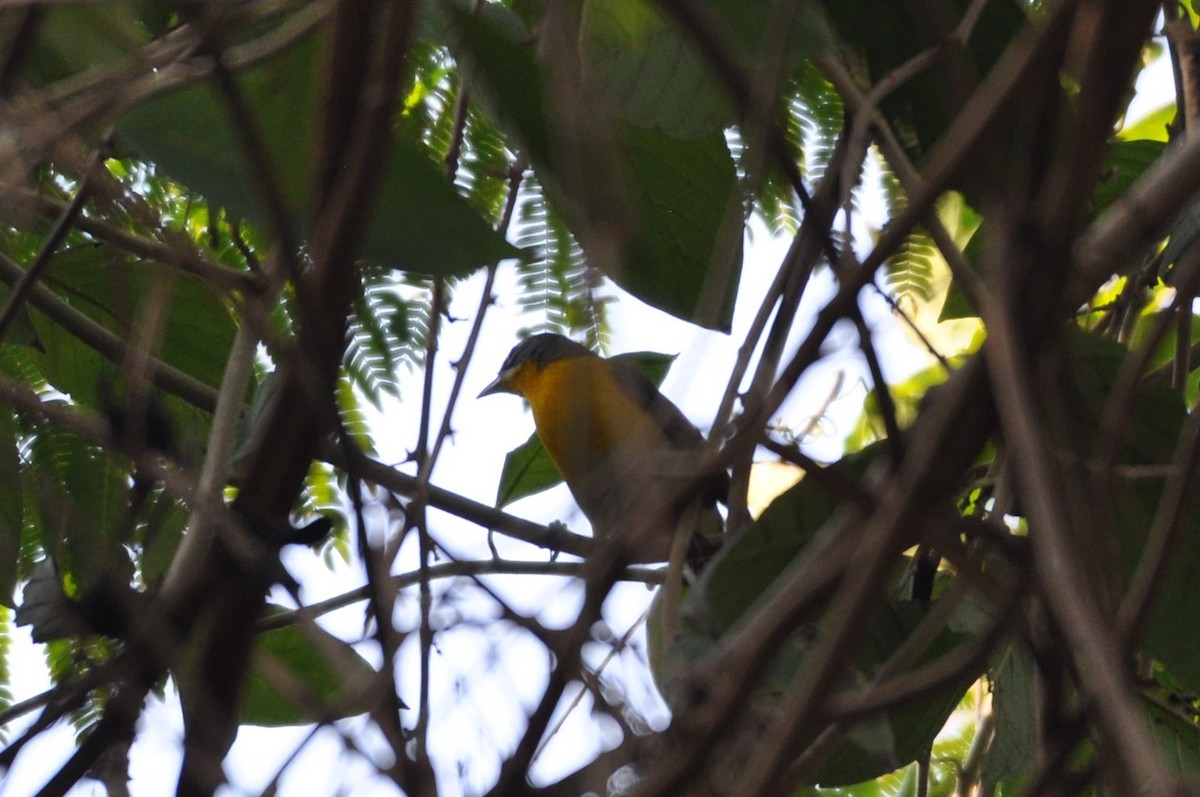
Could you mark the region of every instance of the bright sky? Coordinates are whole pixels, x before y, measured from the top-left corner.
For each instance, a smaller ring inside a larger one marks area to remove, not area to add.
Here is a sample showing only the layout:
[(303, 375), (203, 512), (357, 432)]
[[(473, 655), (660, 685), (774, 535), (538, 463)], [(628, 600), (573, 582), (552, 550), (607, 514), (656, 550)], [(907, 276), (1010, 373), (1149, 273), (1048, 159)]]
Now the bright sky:
[[(499, 624), (486, 622), (441, 637), (435, 657), (433, 754), (440, 760), (443, 794), (472, 793), (485, 789), (496, 775), (497, 754), (510, 748), (544, 682), (546, 655), (543, 647)], [(749, 241), (732, 336), (698, 330), (625, 296), (609, 307), (613, 333), (611, 352), (653, 350), (680, 354), (662, 389), (702, 430), (708, 428), (744, 332), (789, 243), (757, 227)], [(453, 444), (445, 447), (433, 483), (485, 503), (493, 503), (504, 455), (531, 435), (533, 422), (517, 397), (473, 398), (494, 375), (520, 329), (537, 321), (518, 313), (515, 275), (511, 267), (500, 272), (497, 306), (491, 310), (455, 416)], [(840, 455), (842, 440), (861, 410), (865, 375), (852, 330), (837, 329), (829, 355), (810, 370), (781, 411), (781, 420), (798, 429), (822, 407), (840, 371), (846, 373), (842, 391), (830, 407), (822, 436), (805, 442), (808, 454), (829, 461)], [(395, 788), (374, 776), (368, 760), (348, 747), (336, 732), (318, 732), (286, 771), (279, 794), (395, 794)], [(183, 736), (176, 700), (155, 704), (145, 713), (132, 757), (132, 795), (150, 797), (173, 793)], [(310, 735), (310, 728), (271, 730), (245, 728), (227, 760), (231, 795), (258, 794), (285, 765), (296, 747)], [(550, 782), (574, 770), (619, 740), (619, 732), (592, 715), (587, 697), (541, 756), (534, 775)], [(566, 580), (494, 577), (488, 580), (513, 606), (555, 626), (572, 621), (578, 609), (578, 592)], [(0, 797), (20, 797), (35, 792), (73, 751), (73, 730), (61, 724), (29, 746), (0, 785)], [(404, 401), (391, 403), (371, 420), (382, 461), (401, 463), (416, 439), (421, 374), (404, 375)], [(867, 295), (864, 305), (889, 382), (898, 381), (926, 364), (878, 297)], [(310, 602), (347, 591), (363, 581), (354, 564), (329, 570), (309, 552), (289, 551), (285, 563), (304, 585), (304, 597)], [(445, 363), (459, 355), (478, 301), (481, 279), (475, 278), (456, 288), (453, 316), (466, 320), (448, 326), (443, 339), (433, 406), (443, 408), (453, 376)], [(652, 724), (660, 728), (668, 717), (636, 655), (622, 655), (605, 671)], [(12, 641), (13, 696), (20, 701), (49, 687), (37, 647), (20, 628)], [(508, 511), (542, 522), (564, 520), (574, 531), (587, 529), (564, 486), (513, 505)], [(484, 558), (489, 555), (480, 528), (433, 511), (430, 531), (455, 555)], [(636, 623), (652, 595), (640, 585), (620, 586), (606, 606), (606, 623), (618, 637)], [(1171, 92), (1169, 64), (1162, 58), (1143, 77), (1130, 119), (1158, 107)], [(362, 605), (326, 617), (323, 624), (349, 640), (362, 637)], [(831, 279), (823, 272), (807, 290), (800, 318), (809, 318), (831, 294)], [(407, 647), (401, 663), (400, 681), (408, 695), (416, 694), (416, 646)], [(378, 744), (359, 719), (339, 725), (368, 752)], [(411, 598), (396, 609), (399, 627), (415, 627), (416, 610)], [(460, 601), (455, 605), (485, 621), (493, 616), (485, 601)], [(536, 549), (500, 540), (503, 555), (538, 559)], [(586, 659), (595, 666), (605, 654), (607, 645), (591, 645)], [(104, 794), (95, 783), (80, 787), (71, 794)], [(400, 558), (406, 569), (416, 561), (410, 550)], [(25, 722), (8, 729), (10, 741), (23, 731)], [(359, 651), (377, 664), (369, 644)], [(878, 209), (865, 209), (878, 225)]]

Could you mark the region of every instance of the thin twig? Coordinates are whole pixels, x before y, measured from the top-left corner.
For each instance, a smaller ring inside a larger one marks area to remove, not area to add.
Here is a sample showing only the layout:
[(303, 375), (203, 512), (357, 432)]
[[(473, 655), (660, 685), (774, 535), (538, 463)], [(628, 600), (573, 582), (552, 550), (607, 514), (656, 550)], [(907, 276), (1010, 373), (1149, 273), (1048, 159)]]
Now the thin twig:
[[(645, 624), (650, 612), (649, 607), (640, 616), (612, 646), (600, 663), (591, 673), (595, 677), (601, 676), (611, 662), (628, 644), (633, 635), (641, 626)], [(583, 696), (587, 693), (586, 689), (581, 688), (579, 692), (563, 711), (558, 721), (548, 730), (534, 754), (532, 761), (535, 762), (582, 702)]]

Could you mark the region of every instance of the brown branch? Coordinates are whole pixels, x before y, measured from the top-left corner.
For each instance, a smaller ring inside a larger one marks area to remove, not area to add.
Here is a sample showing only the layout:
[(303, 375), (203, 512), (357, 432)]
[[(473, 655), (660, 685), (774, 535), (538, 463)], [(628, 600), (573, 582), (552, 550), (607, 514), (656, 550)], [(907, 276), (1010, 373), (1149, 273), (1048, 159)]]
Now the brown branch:
[[(422, 579), (434, 580), (495, 575), (543, 576), (565, 578), (578, 578), (583, 571), (583, 562), (498, 560), (488, 559), (472, 561), (455, 561), (430, 565), (425, 573), (420, 570), (391, 575), (393, 588), (398, 591), (419, 585)], [(339, 595), (306, 605), (296, 610), (274, 614), (260, 621), (258, 627), (261, 632), (294, 624), (301, 613), (314, 618), (372, 598), (370, 587), (363, 586)], [(619, 580), (653, 585), (662, 584), (665, 572), (660, 568), (641, 566), (629, 566), (620, 575)]]
[(1066, 305), (1078, 307), (1106, 281), (1141, 247), (1151, 242), (1163, 228), (1166, 220), (1172, 218), (1190, 199), (1200, 185), (1200, 136), (1188, 138), (1162, 155), (1095, 221), (1079, 239), (1075, 247), (1075, 266), (1063, 300)]
[[(434, 485), (429, 485), (429, 505), (517, 540), (556, 552), (560, 551), (583, 557), (593, 551), (594, 543), (591, 538), (570, 532), (559, 526), (544, 526), (509, 514)], [(416, 494), (418, 487), (417, 478), (356, 452), (357, 461), (353, 464), (364, 479), (385, 488), (394, 493), (410, 497)], [(343, 452), (327, 444), (322, 451), (322, 458), (334, 466), (344, 468), (348, 467)]]
[[(335, 411), (331, 396), (345, 343), (346, 318), (358, 281), (358, 252), (379, 184), (414, 22), (415, 3), (394, 2), (379, 10), (386, 16), (381, 27), (371, 25), (362, 40), (370, 43), (371, 58), (365, 74), (342, 75), (345, 82), (329, 87), (329, 97), (352, 98), (355, 112), (346, 137), (328, 137), (322, 144), (326, 162), (345, 163), (330, 187), (318, 195), (316, 223), (308, 240), (313, 266), (296, 287), (304, 296), (299, 327), (301, 346), (283, 367), (282, 382), (259, 425), (262, 440), (250, 450), (242, 489), (234, 503), (238, 514), (263, 519), (262, 540), (270, 546), (281, 543), (276, 526), (284, 526), (326, 425)], [(202, 630), (202, 637), (192, 641), (198, 647), (196, 677), (180, 683), (185, 707), (187, 742), (179, 789), (185, 795), (212, 789), (204, 776), (207, 762), (222, 758), (236, 731), (238, 694), (247, 663), (254, 622), (262, 609), (264, 593), (272, 576), (250, 572), (234, 588), (223, 574), (223, 551), (215, 550), (193, 568), (206, 576), (179, 600), (190, 609), (189, 625)], [(353, 18), (358, 2), (347, 0), (338, 9)], [(203, 707), (196, 702), (200, 694), (183, 688), (200, 685), (208, 700)]]
[(1163, 766), (1157, 749), (1137, 711), (1126, 669), (1118, 655), (1090, 585), (1078, 561), (1057, 487), (1060, 480), (1050, 466), (1054, 459), (1047, 447), (1049, 437), (1034, 399), (1037, 394), (1021, 359), (1019, 344), (1007, 315), (989, 301), (981, 310), (990, 335), (982, 350), (996, 375), (994, 395), (1012, 455), (1010, 463), (1018, 481), (1031, 526), (1037, 531), (1030, 536), (1034, 551), (1034, 569), (1046, 605), (1060, 627), (1079, 673), (1078, 685), (1089, 701), (1089, 711), (1110, 741), (1125, 773), (1158, 794), (1175, 794), (1177, 781)]

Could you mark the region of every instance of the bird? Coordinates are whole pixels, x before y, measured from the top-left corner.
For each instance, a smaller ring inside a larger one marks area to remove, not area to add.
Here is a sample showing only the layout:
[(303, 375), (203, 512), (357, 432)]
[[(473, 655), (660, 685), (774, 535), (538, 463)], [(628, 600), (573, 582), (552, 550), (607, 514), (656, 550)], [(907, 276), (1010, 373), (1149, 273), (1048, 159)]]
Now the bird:
[[(582, 344), (556, 333), (539, 333), (523, 339), (507, 355), (495, 380), (481, 391), (480, 397), (508, 392), (525, 398), (531, 408), (538, 436), (598, 537), (610, 537), (628, 524), (627, 512), (638, 511), (636, 501), (647, 493), (647, 484), (669, 487), (671, 478), (691, 478), (705, 438), (672, 401), (666, 398), (645, 375), (624, 360), (603, 358)], [(699, 514), (688, 558), (691, 565), (710, 557), (719, 544), (724, 525), (714, 503), (726, 500), (729, 486), (728, 473), (720, 471), (703, 476), (699, 484)], [(670, 551), (674, 527), (653, 539), (636, 541), (638, 561), (664, 561)], [(675, 504), (666, 517), (678, 519), (686, 507)], [(697, 492), (686, 491), (683, 505)]]

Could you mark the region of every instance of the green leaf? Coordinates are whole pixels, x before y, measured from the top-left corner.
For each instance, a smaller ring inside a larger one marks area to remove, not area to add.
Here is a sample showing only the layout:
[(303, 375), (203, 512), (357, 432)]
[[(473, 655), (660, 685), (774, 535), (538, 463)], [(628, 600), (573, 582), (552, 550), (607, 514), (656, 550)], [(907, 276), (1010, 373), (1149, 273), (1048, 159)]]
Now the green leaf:
[(398, 137), (394, 139), (387, 176), (381, 188), (364, 245), (364, 255), (374, 264), (428, 275), (464, 276), (480, 266), (501, 260), (520, 256), (520, 252), (492, 229), (454, 188), (452, 184), (423, 151), (410, 141)]
[(981, 776), (984, 781), (994, 784), (1030, 773), (1037, 763), (1037, 707), (1035, 663), (1031, 652), (1023, 641), (1013, 640), (1002, 648), (991, 664), (992, 701), (995, 724), (994, 736), (985, 755)]
[(1159, 749), (1165, 761), (1170, 768), (1181, 773), (1193, 775), (1200, 774), (1200, 729), (1194, 719), (1190, 721), (1176, 712), (1152, 702), (1144, 702), (1143, 706), (1148, 714), (1151, 728)]
[(1136, 122), (1121, 129), (1116, 136), (1123, 140), (1150, 140), (1165, 143), (1168, 139), (1168, 127), (1174, 120), (1177, 113), (1177, 104), (1173, 100), (1142, 117)]
[[(777, 578), (833, 514), (839, 503), (821, 483), (827, 481), (811, 474), (776, 500), (744, 535), (722, 550), (684, 600), (680, 637), (668, 648), (651, 638), (651, 666), (661, 690), (670, 697), (681, 674), (689, 672), (717, 646), (721, 634), (735, 626), (755, 603), (768, 594)], [(927, 749), (977, 673), (965, 673), (958, 681), (884, 714), (852, 724), (844, 740), (817, 769), (813, 780), (824, 786), (846, 785), (875, 778), (915, 759)], [(888, 598), (865, 632), (863, 643), (853, 662), (843, 672), (839, 689), (852, 689), (870, 682), (878, 666), (899, 649), (925, 617), (928, 607), (914, 602)], [(825, 607), (818, 604), (777, 651), (758, 685), (764, 703), (771, 705), (795, 688), (797, 679), (803, 677), (812, 639), (819, 635)], [(859, 479), (883, 449), (878, 445), (843, 459), (826, 476)], [(965, 643), (969, 636), (946, 628), (916, 664), (927, 662)], [(651, 633), (662, 624), (651, 616)]]
[[(748, 609), (801, 551), (830, 516), (838, 504), (821, 479), (808, 476), (778, 497), (739, 539), (723, 548), (701, 577), (692, 603), (720, 632), (729, 629)], [(877, 443), (827, 467), (829, 477), (860, 478), (882, 449)]]
[(463, 64), (473, 89), (478, 93), (484, 106), (535, 161), (548, 163), (556, 160), (550, 118), (545, 106), (546, 80), (534, 56), (534, 38), (520, 18), (511, 10), (499, 4), (486, 3), (473, 10), (455, 0), (443, 0), (432, 7), (441, 15), (435, 24), (443, 28), (442, 37)]
[[(252, 170), (247, 164), (242, 146), (231, 123), (229, 108), (213, 81), (205, 81), (158, 95), (126, 112), (118, 121), (118, 131), (143, 157), (156, 163), (166, 174), (240, 216), (260, 221), (266, 220)], [(270, 170), (286, 211), (298, 222), (306, 201), (315, 146), (315, 40), (309, 39), (264, 64), (243, 72), (236, 81), (246, 107), (254, 111), (250, 123), (260, 134)]]
[(600, 89), (616, 113), (631, 124), (682, 138), (692, 138), (720, 132), (737, 118), (735, 108), (704, 55), (651, 3), (641, 0), (589, 0), (584, 4), (581, 34), (581, 54), (584, 70), (590, 82)]
[(41, 82), (49, 82), (87, 71), (112, 66), (131, 54), (144, 43), (146, 36), (139, 23), (133, 6), (128, 4), (88, 4), (55, 4), (40, 10), (41, 18), (36, 28), (37, 37), (31, 53), (28, 73)]
[(741, 270), (743, 220), (734, 167), (722, 135), (716, 134), (693, 140), (674, 139), (655, 132), (630, 127), (623, 130), (624, 155), (631, 172), (626, 190), (635, 203), (633, 219), (636, 223), (626, 259), (600, 264), (608, 277), (640, 299), (675, 316), (719, 331), (728, 331)]
[(597, 268), (637, 298), (678, 317), (713, 329), (728, 330), (741, 267), (743, 212), (734, 164), (720, 131), (685, 139), (622, 123), (593, 106), (586, 107), (587, 119), (569, 130), (549, 124), (546, 106), (553, 100), (550, 80), (542, 74), (517, 16), (486, 6), (488, 13), (473, 14), (447, 2), (448, 16), (458, 52), (471, 66), (485, 104), (512, 135), (525, 144), (542, 185)]
[[(445, 276), (461, 276), (482, 265), (519, 254), (461, 196), (415, 143), (396, 137), (364, 244), (364, 255), (377, 265)], [(242, 145), (231, 124), (228, 105), (211, 82), (201, 82), (158, 95), (128, 111), (117, 123), (122, 137), (172, 178), (238, 214), (269, 228), (269, 219)], [(271, 60), (242, 72), (235, 78), (246, 107), (254, 110), (253, 127), (258, 131), (279, 196), (297, 235), (313, 206), (312, 189), (318, 126), (317, 120), (323, 70), (317, 57), (317, 37), (309, 37)]]
[[(365, 660), (346, 643), (315, 626), (292, 624), (262, 633), (257, 637), (240, 721), (246, 724), (274, 727), (329, 721), (365, 712), (370, 708), (368, 684), (379, 675)], [(267, 617), (286, 611), (282, 606), (268, 606)]]
[[(957, 280), (952, 280), (938, 318), (939, 322), (965, 318), (974, 318), (979, 316), (979, 310), (972, 305), (965, 294), (958, 285)], [(980, 263), (985, 253), (987, 224), (983, 221), (962, 250), (968, 263)]]
[[(229, 351), (236, 333), (236, 324), (223, 299), (206, 284), (194, 277), (168, 275), (154, 265), (116, 255), (106, 247), (84, 245), (65, 250), (54, 257), (46, 281), (72, 306), (121, 337), (127, 337), (149, 305), (165, 315), (161, 338), (153, 342), (156, 356), (214, 388), (220, 385)], [(39, 327), (39, 335), (47, 333)]]
[[(945, 382), (950, 376), (940, 363), (936, 363), (896, 384), (887, 387), (893, 402), (897, 420), (901, 429), (906, 429), (915, 421), (922, 401), (930, 389)], [(879, 404), (877, 391), (873, 389), (864, 397), (863, 412), (846, 439), (846, 450), (856, 451), (875, 441), (886, 437), (886, 430)], [(953, 358), (952, 363), (964, 361), (966, 356)]]
[[(858, 72), (856, 76), (862, 85), (873, 85), (928, 46), (928, 42), (921, 35), (898, 35), (898, 31), (932, 31), (942, 24), (953, 25), (969, 7), (969, 0), (956, 0), (938, 7), (945, 16), (938, 19), (927, 18), (922, 9), (903, 3), (880, 3), (873, 0), (827, 0), (821, 3), (842, 41), (847, 62)], [(946, 86), (950, 81), (945, 68), (925, 70), (888, 93), (881, 104), (885, 115), (897, 131), (903, 144), (916, 159), (929, 150), (958, 112), (959, 104)], [(970, 79), (968, 75), (985, 75), (1026, 21), (1018, 3), (989, 3), (984, 8), (962, 57), (964, 69), (954, 68), (960, 78)]]
[[(1122, 444), (1117, 450), (1115, 488), (1107, 492), (1109, 504), (1092, 509), (1107, 519), (1116, 535), (1121, 569), (1127, 587), (1146, 550), (1148, 533), (1161, 509), (1165, 479), (1159, 472), (1171, 463), (1187, 417), (1187, 409), (1179, 395), (1163, 385), (1141, 383), (1131, 398), (1121, 422)], [(1187, 495), (1181, 516), (1183, 525), (1156, 584), (1156, 600), (1140, 633), (1145, 651), (1163, 664), (1170, 676), (1188, 692), (1200, 692), (1200, 589), (1195, 574), (1200, 571), (1200, 520), (1194, 495)], [(1082, 451), (1095, 450), (1102, 417), (1121, 369), (1130, 354), (1124, 347), (1100, 336), (1074, 332), (1067, 337), (1068, 361), (1062, 371), (1071, 412), (1056, 432), (1064, 437), (1060, 444)]]
[(497, 491), (496, 506), (502, 508), (520, 499), (554, 487), (562, 482), (563, 478), (535, 432), (525, 443), (509, 452), (506, 456)]
[(113, 568), (128, 568), (129, 561), (120, 544), (128, 516), (129, 474), (111, 455), (86, 443), (75, 435), (48, 425), (40, 428), (31, 443), (29, 477), (36, 496), (38, 512), (42, 519), (43, 549), (52, 554), (57, 565), (81, 593), (102, 579), (114, 577)]
[(1093, 211), (1097, 216), (1118, 197), (1157, 160), (1165, 148), (1165, 143), (1151, 140), (1119, 140), (1111, 141), (1108, 146), (1100, 181), (1097, 186), (1093, 200)]
[(15, 608), (14, 591), (18, 576), (24, 518), (23, 513), (24, 504), (17, 436), (18, 432), (15, 415), (10, 407), (0, 407), (0, 606)]
[(158, 491), (149, 501), (144, 515), (146, 520), (139, 530), (141, 537), (141, 554), (139, 561), (143, 582), (152, 588), (165, 576), (175, 555), (188, 523), (189, 517), (182, 507), (163, 491)]
[(30, 317), (42, 348), (36, 359), (47, 382), (55, 388), (83, 405), (95, 408), (100, 406), (99, 386), (104, 373), (114, 373), (115, 367), (55, 322), (37, 311), (30, 309)]

